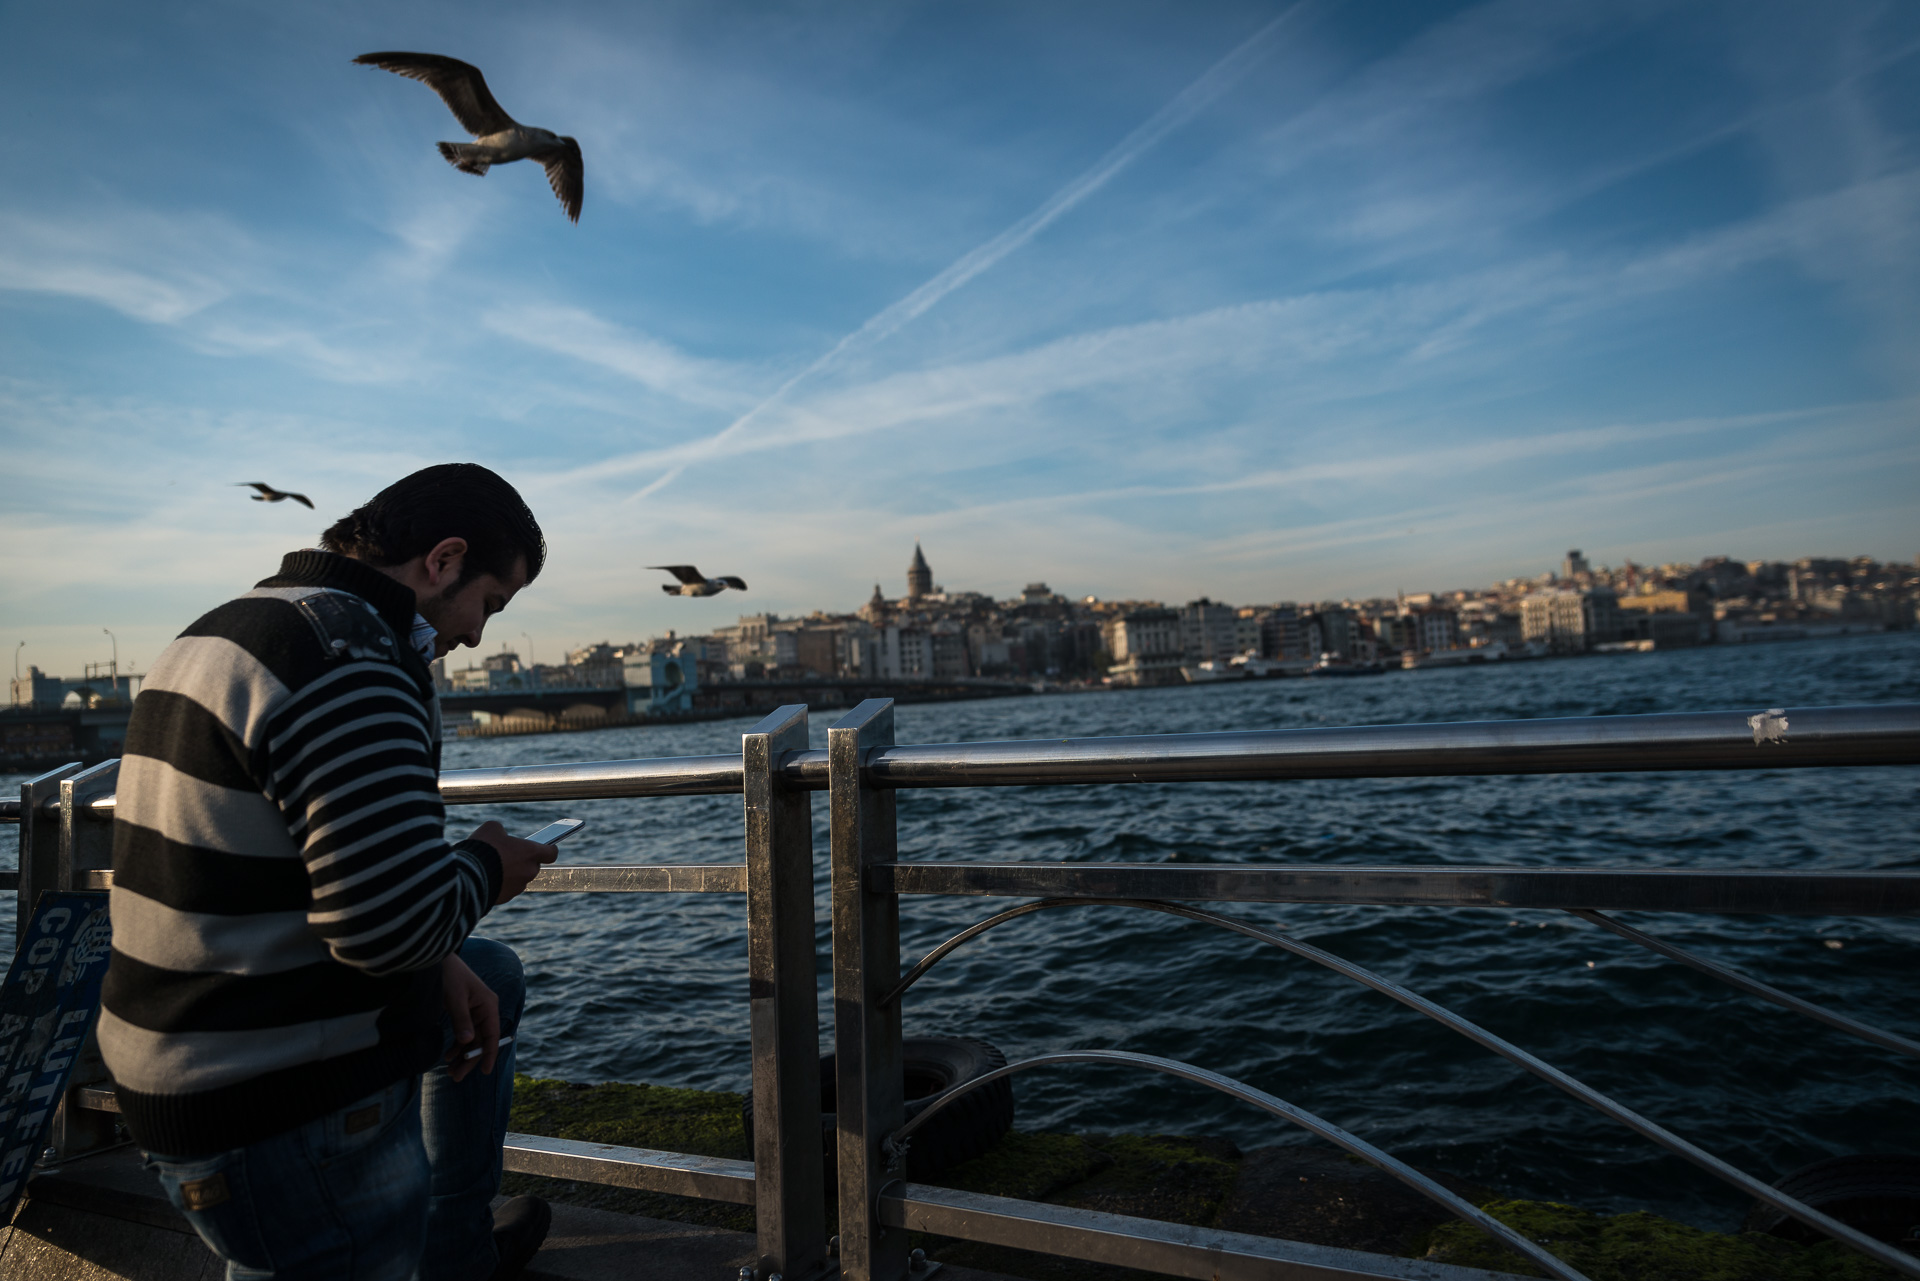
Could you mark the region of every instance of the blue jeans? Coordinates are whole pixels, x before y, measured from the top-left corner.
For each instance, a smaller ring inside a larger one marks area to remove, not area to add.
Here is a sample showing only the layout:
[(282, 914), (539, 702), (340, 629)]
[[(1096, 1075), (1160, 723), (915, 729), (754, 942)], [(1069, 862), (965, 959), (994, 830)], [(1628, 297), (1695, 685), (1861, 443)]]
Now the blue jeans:
[[(490, 1077), (474, 1071), (461, 1082), (451, 1081), (444, 1063), (295, 1129), (226, 1152), (186, 1158), (147, 1154), (169, 1198), (226, 1264), (229, 1281), (333, 1281), (485, 1281), (496, 1264), (490, 1205), (500, 1183), (502, 1142), (511, 1106), (514, 1046), (503, 1047)], [(515, 1034), (525, 1001), (521, 963), (509, 947), (470, 937), (459, 955), (499, 998), (502, 1037)], [(453, 1046), (452, 1026), (443, 1018), (443, 1047)]]

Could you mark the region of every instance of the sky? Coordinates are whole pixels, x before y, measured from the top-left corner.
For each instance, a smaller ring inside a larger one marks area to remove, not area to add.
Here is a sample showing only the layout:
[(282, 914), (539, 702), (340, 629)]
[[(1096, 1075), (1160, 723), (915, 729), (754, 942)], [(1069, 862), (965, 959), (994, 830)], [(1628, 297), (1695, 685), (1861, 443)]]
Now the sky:
[[(1550, 569), (1573, 546), (1597, 563), (1920, 553), (1920, 5), (1735, 2), (876, 3), (872, 4), (106, 3), (7, 6), (0, 93), (0, 636), (21, 662), (64, 674), (111, 653), (143, 666), (195, 616), (243, 590), (391, 480), (435, 461), (481, 461), (515, 482), (547, 530), (550, 566), (487, 634), (542, 663), (586, 642), (708, 630), (748, 611), (852, 610), (879, 584), (897, 596), (917, 538), (943, 586), (1010, 596), (1035, 579), (1075, 597), (1264, 602), (1449, 589)], [(470, 60), (517, 119), (578, 138), (586, 169), (583, 217), (571, 226), (531, 161), (475, 178), (449, 168), (432, 144), (466, 137), (427, 87), (350, 60), (394, 48)], [(668, 599), (651, 564), (744, 576), (748, 593)], [(319, 510), (247, 501), (252, 480), (309, 493)]]

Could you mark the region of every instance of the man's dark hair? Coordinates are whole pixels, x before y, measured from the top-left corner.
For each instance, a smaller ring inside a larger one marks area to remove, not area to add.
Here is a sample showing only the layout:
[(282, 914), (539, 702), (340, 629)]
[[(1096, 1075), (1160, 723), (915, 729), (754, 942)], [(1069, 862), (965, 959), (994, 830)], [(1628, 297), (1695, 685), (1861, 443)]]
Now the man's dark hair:
[(524, 559), (528, 583), (540, 573), (546, 554), (545, 539), (531, 511), (507, 480), (477, 463), (451, 463), (424, 468), (394, 483), (323, 532), (322, 545), (326, 550), (387, 567), (404, 564), (452, 536), (464, 539), (469, 546), (455, 591), (483, 573), (508, 578), (516, 561)]

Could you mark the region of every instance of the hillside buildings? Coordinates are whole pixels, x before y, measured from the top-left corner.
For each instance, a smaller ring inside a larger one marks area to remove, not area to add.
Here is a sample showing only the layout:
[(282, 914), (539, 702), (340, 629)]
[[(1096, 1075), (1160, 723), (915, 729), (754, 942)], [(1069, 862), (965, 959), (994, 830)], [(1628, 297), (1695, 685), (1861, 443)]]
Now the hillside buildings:
[(918, 541), (906, 569), (904, 594), (890, 598), (879, 584), (857, 611), (789, 617), (757, 612), (700, 636), (667, 635), (624, 645), (603, 642), (572, 651), (563, 665), (527, 667), (508, 649), (445, 679), (448, 688), (496, 691), (506, 688), (672, 684), (675, 691), (735, 682), (811, 678), (888, 681), (1020, 680), (1034, 683), (1148, 685), (1181, 683), (1202, 663), (1221, 668), (1259, 658), (1267, 670), (1304, 671), (1311, 667), (1361, 668), (1730, 642), (1914, 625), (1920, 566), (1859, 559), (1808, 558), (1787, 564), (1712, 557), (1695, 564), (1596, 566), (1578, 549), (1568, 552), (1557, 571), (1474, 589), (1406, 594), (1387, 599), (1236, 605), (1201, 597), (1176, 606), (1158, 601), (1071, 599), (1036, 580), (1010, 600), (941, 586)]

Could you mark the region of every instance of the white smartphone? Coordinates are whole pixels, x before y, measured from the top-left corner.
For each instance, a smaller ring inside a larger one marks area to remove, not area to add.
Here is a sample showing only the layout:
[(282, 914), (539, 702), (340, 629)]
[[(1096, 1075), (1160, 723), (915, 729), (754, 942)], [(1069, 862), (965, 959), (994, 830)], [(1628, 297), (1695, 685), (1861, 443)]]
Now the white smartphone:
[(554, 844), (584, 827), (584, 820), (575, 818), (565, 818), (554, 822), (523, 838), (541, 844)]

